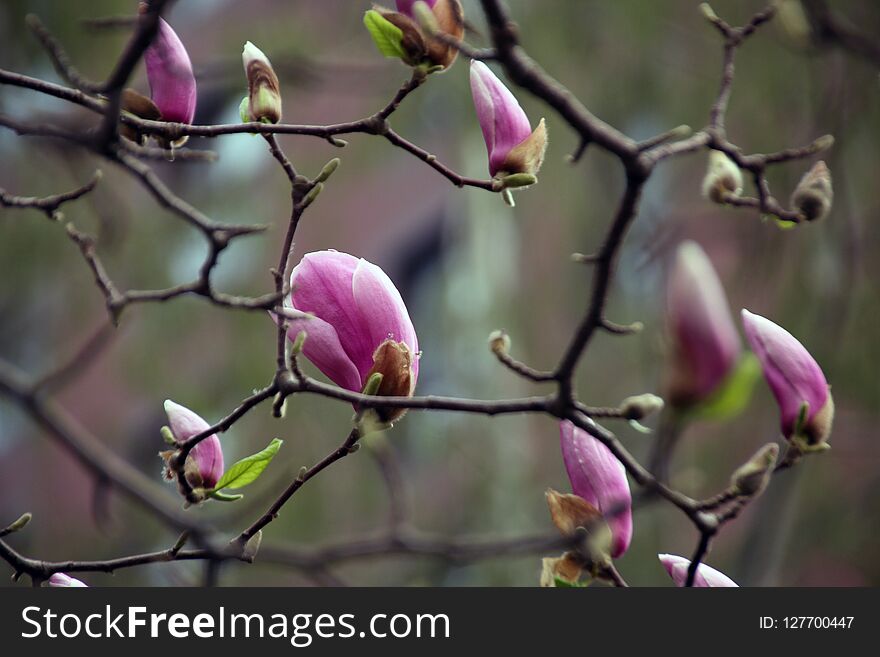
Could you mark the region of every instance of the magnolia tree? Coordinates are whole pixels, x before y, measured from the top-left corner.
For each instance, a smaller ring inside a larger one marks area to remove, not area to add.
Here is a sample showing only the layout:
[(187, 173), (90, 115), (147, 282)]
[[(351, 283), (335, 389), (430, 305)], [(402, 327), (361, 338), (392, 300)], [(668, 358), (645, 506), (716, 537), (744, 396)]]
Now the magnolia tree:
[[(97, 255), (94, 239), (67, 222), (67, 232), (89, 267), (115, 327), (128, 306), (197, 295), (220, 307), (257, 311), (278, 328), (270, 379), (223, 418), (204, 418), (187, 399), (166, 400), (167, 427), (153, 427), (166, 478), (177, 488), (183, 503), (171, 504), (154, 472), (142, 472), (100, 448), (100, 440), (72, 421), (50, 394), (95, 354), (108, 329), (103, 329), (60, 369), (33, 379), (7, 363), (0, 364), (0, 390), (53, 437), (65, 444), (94, 476), (124, 494), (181, 536), (168, 549), (102, 560), (42, 561), (15, 550), (13, 533), (26, 531), (29, 513), (0, 530), (0, 554), (16, 575), (53, 586), (85, 586), (90, 572), (109, 572), (156, 562), (203, 561), (209, 565), (260, 560), (261, 541), (280, 512), (307, 483), (359, 449), (363, 437), (386, 431), (391, 442), (397, 424), (420, 421), (410, 410), (480, 414), (543, 414), (559, 422), (558, 456), (570, 478), (571, 491), (545, 490), (550, 517), (559, 535), (501, 541), (420, 543), (394, 533), (365, 547), (375, 553), (409, 550), (461, 561), (522, 552), (543, 556), (542, 586), (628, 585), (614, 562), (628, 550), (634, 534), (633, 504), (666, 503), (692, 522), (697, 539), (691, 555), (659, 554), (659, 562), (677, 586), (736, 586), (736, 573), (721, 573), (705, 563), (713, 543), (746, 506), (752, 504), (779, 473), (827, 450), (835, 409), (827, 380), (808, 348), (770, 317), (731, 308), (712, 261), (695, 241), (681, 242), (666, 280), (666, 319), (671, 348), (663, 388), (626, 398), (616, 407), (595, 407), (578, 395), (573, 378), (596, 334), (626, 335), (641, 330), (640, 324), (617, 325), (605, 313), (620, 250), (638, 213), (642, 190), (655, 171), (678, 156), (702, 151), (708, 160), (701, 192), (706, 201), (761, 214), (784, 227), (808, 230), (832, 211), (832, 176), (823, 161), (810, 162), (834, 143), (831, 135), (782, 151), (751, 155), (732, 142), (724, 128), (737, 52), (776, 14), (777, 3), (757, 13), (741, 26), (731, 25), (705, 4), (699, 7), (723, 54), (719, 86), (704, 126), (694, 131), (684, 125), (639, 142), (602, 120), (533, 60), (522, 46), (515, 20), (502, 0), (481, 0), (482, 15), (491, 44), (486, 49), (468, 45), (460, 0), (397, 0), (396, 7), (369, 9), (362, 19), (380, 54), (400, 60), (411, 75), (385, 106), (366, 118), (331, 125), (298, 125), (283, 122), (281, 82), (267, 53), (243, 37), (241, 124), (193, 125), (199, 94), (186, 42), (163, 17), (170, 2), (150, 0), (129, 21), (133, 31), (107, 80), (94, 83), (77, 72), (61, 45), (34, 15), (27, 19), (66, 86), (0, 69), (0, 81), (83, 107), (94, 114), (94, 125), (79, 131), (2, 116), (0, 124), (21, 135), (42, 135), (90, 151), (134, 178), (161, 205), (200, 232), (209, 248), (196, 280), (163, 290), (119, 289)], [(357, 255), (330, 250), (299, 254), (293, 243), (301, 224), (341, 161), (332, 158), (316, 176), (304, 174), (280, 146), (278, 135), (312, 136), (343, 147), (341, 136), (358, 133), (380, 137), (458, 186), (477, 188), (512, 205), (521, 189), (538, 186), (544, 156), (559, 157), (548, 143), (548, 123), (567, 124), (581, 139), (573, 163), (590, 147), (605, 151), (619, 162), (627, 183), (600, 247), (593, 255), (574, 255), (592, 271), (592, 286), (583, 316), (551, 371), (540, 371), (516, 359), (506, 332), (489, 335), (489, 348), (500, 363), (530, 384), (546, 384), (550, 392), (525, 398), (489, 400), (419, 395), (420, 351), (418, 331), (394, 282), (381, 268)], [(172, 192), (148, 162), (156, 157), (180, 162), (210, 158), (212, 153), (184, 147), (191, 136), (218, 138), (241, 132), (260, 136), (290, 184), (291, 209), (285, 237), (271, 271), (273, 290), (259, 297), (232, 296), (217, 289), (213, 276), (220, 254), (263, 226), (217, 222)], [(263, 511), (230, 537), (199, 518), (203, 507), (233, 501), (269, 467), (283, 445), (278, 438), (261, 451), (230, 465), (224, 457), (224, 434), (244, 415), (266, 407), (280, 419), (290, 404), (307, 404), (316, 394), (353, 407), (353, 419), (347, 438), (325, 457), (292, 477)], [(702, 500), (670, 485), (669, 468), (682, 429), (695, 418), (722, 415), (741, 405), (762, 373), (778, 405), (780, 436), (736, 468), (713, 496)], [(486, 144), (487, 178), (466, 178), (392, 129), (391, 117), (421, 85), (442, 85), (468, 67), (474, 111)], [(81, 188), (40, 199), (2, 192), (3, 207), (36, 209), (62, 223), (61, 207), (89, 194), (99, 183), (99, 174)], [(625, 421), (644, 432), (643, 419), (661, 412), (669, 419), (659, 424), (648, 461), (641, 464), (608, 426)], [(772, 194), (765, 174), (775, 166), (799, 167), (805, 174), (785, 202)], [(527, 116), (516, 98), (529, 93), (548, 106), (549, 121)], [(142, 59), (149, 82), (149, 97), (126, 85)], [(309, 361), (328, 381), (305, 374), (302, 361)], [(318, 555), (310, 563), (316, 570), (323, 567)], [(740, 328), (750, 350), (742, 348)]]

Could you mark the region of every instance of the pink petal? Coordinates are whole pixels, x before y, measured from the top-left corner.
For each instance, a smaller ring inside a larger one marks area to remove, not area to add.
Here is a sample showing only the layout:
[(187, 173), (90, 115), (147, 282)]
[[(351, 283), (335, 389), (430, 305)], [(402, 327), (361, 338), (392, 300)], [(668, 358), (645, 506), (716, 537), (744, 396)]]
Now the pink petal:
[(787, 331), (766, 318), (743, 309), (742, 316), (746, 336), (762, 365), (764, 375), (776, 399), (781, 411), (781, 423), (783, 434), (788, 437), (793, 433), (804, 401), (809, 405), (808, 421), (824, 407), (829, 395), (827, 382), (820, 367), (802, 344)]
[(632, 536), (631, 494), (625, 468), (604, 444), (586, 432), (576, 427), (569, 421), (560, 422), (561, 445), (564, 463), (572, 486), (573, 493), (587, 501), (604, 514), (624, 508), (607, 519), (613, 535), (612, 557), (619, 557), (628, 549)]
[[(739, 587), (731, 579), (719, 571), (702, 563), (698, 566), (693, 583), (693, 587)], [(657, 555), (662, 564), (678, 587), (684, 587), (687, 581), (687, 573), (691, 562), (687, 559), (679, 556), (668, 554)]]
[(353, 275), (352, 286), (354, 299), (362, 315), (363, 326), (369, 335), (370, 343), (377, 347), (388, 338), (407, 344), (413, 354), (413, 370), (416, 377), (418, 373), (418, 345), (416, 333), (401, 295), (391, 280), (381, 268), (361, 258)]
[(69, 587), (73, 588), (88, 587), (85, 583), (77, 579), (70, 577), (63, 573), (55, 573), (49, 577), (47, 584), (51, 587)]
[(372, 344), (369, 332), (363, 328), (361, 313), (354, 299), (352, 281), (359, 260), (351, 255), (334, 251), (320, 251), (306, 254), (291, 274), (291, 298), (293, 307), (301, 311), (311, 313), (334, 328), (341, 346), (364, 380), (372, 365), (372, 356), (378, 344)]
[(489, 172), (494, 176), (499, 172), (509, 152), (532, 134), (528, 118), (513, 95), (507, 88), (483, 62), (472, 59), (470, 71), (470, 82), (474, 104), (489, 156)]
[(363, 388), (364, 383), (357, 369), (348, 356), (340, 343), (336, 330), (328, 323), (317, 317), (308, 319), (289, 320), (288, 337), (293, 342), (300, 331), (305, 331), (307, 336), (303, 346), (303, 353), (321, 372), (340, 387), (359, 393)]
[(169, 122), (192, 123), (195, 113), (197, 95), (196, 84), (191, 62), (185, 47), (177, 35), (167, 22), (160, 18), (158, 31), (152, 43), (146, 50), (144, 56), (152, 99), (162, 114), (162, 119)]
[(690, 395), (696, 400), (704, 399), (713, 393), (728, 375), (739, 357), (741, 346), (723, 288), (711, 263), (703, 250), (694, 242), (687, 241), (680, 246), (668, 280), (667, 307), (671, 333), (677, 348), (677, 356), (686, 360), (686, 368), (692, 377)]

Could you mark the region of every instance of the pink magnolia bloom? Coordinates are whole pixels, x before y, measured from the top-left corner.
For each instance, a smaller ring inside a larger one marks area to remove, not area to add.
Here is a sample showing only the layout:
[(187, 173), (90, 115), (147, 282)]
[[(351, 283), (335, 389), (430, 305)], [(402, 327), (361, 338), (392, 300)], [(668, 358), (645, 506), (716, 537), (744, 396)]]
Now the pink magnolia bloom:
[(807, 446), (823, 445), (830, 432), (834, 407), (828, 384), (820, 367), (802, 344), (787, 331), (770, 320), (742, 309), (742, 318), (746, 336), (762, 365), (763, 373), (781, 410), (781, 428), (784, 435), (791, 440), (799, 430), (797, 426), (803, 405), (807, 404), (807, 412), (804, 424), (800, 429), (800, 435), (806, 439)]
[(290, 320), (288, 336), (293, 341), (301, 331), (307, 333), (302, 352), (319, 370), (340, 387), (357, 392), (361, 392), (373, 373), (381, 373), (384, 378), (377, 394), (409, 396), (414, 392), (419, 369), (417, 336), (400, 293), (381, 268), (361, 258), (332, 250), (308, 253), (292, 271), (290, 305), (297, 310), (312, 314), (313, 318)]
[[(188, 454), (186, 465), (187, 479), (193, 487), (213, 488), (224, 472), (224, 460), (220, 440), (215, 433), (197, 443)], [(194, 412), (170, 400), (165, 400), (164, 406), (173, 436), (179, 444), (194, 436), (201, 433), (210, 427), (206, 421)]]
[(667, 314), (674, 354), (670, 387), (670, 400), (673, 404), (686, 405), (704, 400), (719, 388), (738, 360), (741, 350), (740, 340), (731, 315), (723, 288), (711, 263), (702, 248), (696, 242), (686, 241), (679, 247), (667, 283)]
[[(402, 13), (411, 18), (415, 18), (413, 10), (413, 7), (418, 0), (396, 0), (396, 4), (398, 12)], [(423, 0), (432, 10), (437, 1), (438, 0)]]
[(488, 152), (490, 175), (521, 173), (536, 174), (541, 165), (546, 147), (546, 131), (543, 119), (533, 133), (527, 116), (513, 95), (485, 63), (473, 59), (470, 70), (470, 82), (473, 100)]
[[(719, 571), (702, 563), (697, 568), (693, 584), (694, 587), (739, 587), (736, 583)], [(665, 569), (678, 587), (684, 587), (687, 581), (687, 573), (691, 562), (687, 559), (680, 556), (668, 554), (659, 554), (658, 558)]]
[(48, 580), (48, 586), (53, 587), (69, 587), (73, 588), (88, 587), (86, 584), (79, 580), (62, 573), (54, 573)]
[(190, 124), (195, 114), (197, 91), (191, 61), (183, 44), (177, 35), (167, 22), (159, 17), (158, 31), (152, 43), (146, 50), (144, 55), (152, 99), (162, 115), (162, 121)]
[(603, 514), (614, 513), (607, 520), (613, 536), (612, 557), (617, 558), (628, 549), (632, 536), (631, 494), (625, 468), (604, 444), (567, 420), (560, 423), (561, 446), (564, 463), (574, 493), (595, 507)]

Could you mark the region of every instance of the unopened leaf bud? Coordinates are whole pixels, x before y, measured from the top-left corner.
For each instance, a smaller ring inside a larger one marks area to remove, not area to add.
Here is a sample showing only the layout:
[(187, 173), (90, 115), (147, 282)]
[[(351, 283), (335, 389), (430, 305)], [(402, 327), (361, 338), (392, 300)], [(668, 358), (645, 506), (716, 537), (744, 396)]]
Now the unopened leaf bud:
[(728, 196), (738, 196), (742, 193), (743, 185), (743, 178), (741, 170), (725, 153), (717, 150), (711, 150), (709, 156), (709, 163), (702, 187), (702, 193), (704, 197), (716, 203), (725, 204)]
[(243, 560), (249, 563), (253, 562), (260, 548), (262, 540), (262, 530), (260, 530), (248, 540), (242, 550), (242, 554), (241, 556)]
[(761, 494), (768, 484), (779, 455), (779, 446), (775, 443), (768, 443), (760, 449), (744, 464), (737, 469), (731, 477), (731, 486), (741, 495), (752, 497)]
[(817, 221), (826, 217), (831, 208), (833, 200), (833, 191), (830, 171), (824, 161), (818, 161), (803, 177), (793, 192), (791, 199), (791, 206), (796, 210), (808, 221)]
[(490, 349), (496, 356), (507, 355), (509, 352), (511, 345), (511, 339), (503, 330), (496, 330), (491, 333), (489, 337), (488, 342)]
[(629, 397), (623, 400), (620, 405), (621, 415), (625, 418), (631, 420), (639, 420), (662, 410), (665, 404), (663, 399), (656, 395), (649, 393)]

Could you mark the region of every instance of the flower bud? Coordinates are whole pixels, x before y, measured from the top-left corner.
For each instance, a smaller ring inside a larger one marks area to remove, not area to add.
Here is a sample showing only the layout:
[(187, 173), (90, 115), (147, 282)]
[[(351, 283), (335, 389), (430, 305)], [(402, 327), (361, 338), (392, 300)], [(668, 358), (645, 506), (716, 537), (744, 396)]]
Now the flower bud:
[(511, 345), (511, 340), (508, 334), (500, 330), (496, 330), (489, 335), (488, 342), (490, 349), (495, 356), (508, 355)]
[(731, 477), (731, 485), (740, 495), (752, 497), (761, 494), (768, 484), (779, 454), (779, 446), (775, 443), (768, 443), (760, 449), (744, 464), (737, 469)]
[(436, 31), (460, 41), (464, 34), (464, 17), (460, 0), (397, 0), (397, 12), (376, 5), (365, 17), (365, 22), (381, 52), (390, 57), (398, 57), (411, 66), (439, 67), (445, 69), (453, 64), (458, 54), (458, 49), (430, 36)]
[[(292, 342), (303, 332), (307, 337), (302, 345), (302, 352), (318, 369), (339, 386), (354, 392), (361, 392), (374, 373), (383, 375), (377, 393), (383, 396), (412, 396), (418, 376), (419, 354), (416, 333), (400, 294), (388, 276), (376, 265), (350, 255), (334, 251), (307, 253), (291, 273), (289, 302), (293, 309), (312, 314), (310, 318), (292, 319), (288, 325), (288, 337)], [(405, 409), (375, 409), (383, 423), (391, 423), (403, 415)]]
[(672, 348), (672, 358), (668, 383), (668, 398), (674, 407), (688, 407), (705, 400), (718, 390), (735, 366), (741, 351), (740, 340), (732, 319), (723, 288), (711, 263), (702, 248), (694, 242), (688, 240), (679, 247), (667, 283), (667, 319)]
[(248, 82), (248, 113), (250, 121), (258, 121), (266, 123), (277, 123), (281, 120), (282, 112), (282, 104), (279, 80), (273, 69), (269, 60), (263, 52), (248, 40), (244, 47), (242, 55), (243, 64)]
[(833, 200), (833, 191), (830, 171), (824, 161), (818, 161), (802, 178), (792, 194), (790, 205), (796, 210), (808, 221), (817, 221), (826, 217), (831, 208)]
[(547, 133), (543, 118), (533, 132), (528, 118), (516, 99), (507, 88), (483, 62), (474, 60), (471, 64), (470, 79), (473, 100), (488, 152), (490, 175), (501, 179), (512, 174), (537, 174), (543, 162), (547, 144)]
[[(220, 440), (216, 434), (212, 434), (195, 445), (188, 454), (184, 467), (184, 473), (186, 480), (195, 492), (196, 499), (190, 499), (187, 501), (196, 502), (203, 500), (203, 491), (212, 489), (224, 472), (224, 460)], [(211, 427), (205, 420), (192, 411), (170, 400), (165, 400), (164, 405), (171, 431), (178, 444), (182, 444), (190, 438), (207, 430)], [(166, 478), (174, 479), (173, 472), (166, 472)], [(166, 461), (173, 457), (174, 452), (166, 456)]]
[(742, 193), (743, 185), (742, 173), (739, 168), (725, 153), (712, 149), (709, 154), (709, 161), (706, 175), (703, 181), (702, 192), (704, 197), (716, 203), (724, 204), (729, 195), (738, 196)]
[[(157, 35), (144, 54), (152, 101), (160, 112), (162, 121), (190, 124), (194, 118), (197, 98), (196, 83), (190, 59), (184, 46), (176, 33), (164, 19), (159, 18)], [(186, 142), (186, 137), (172, 145), (179, 146)]]
[(625, 468), (603, 443), (567, 420), (560, 424), (561, 449), (565, 466), (574, 493), (605, 516), (613, 537), (610, 556), (617, 558), (627, 550), (632, 536), (631, 494)]
[(621, 415), (626, 419), (638, 421), (654, 413), (661, 411), (665, 406), (664, 400), (660, 397), (650, 393), (633, 396), (624, 399), (620, 406)]
[(62, 573), (53, 573), (48, 580), (48, 586), (53, 587), (62, 587), (79, 588), (88, 587), (86, 584), (79, 580)]
[[(693, 586), (706, 588), (719, 587), (739, 587), (731, 579), (719, 571), (700, 562), (694, 577)], [(665, 569), (678, 587), (685, 587), (687, 580), (687, 574), (691, 562), (687, 559), (676, 555), (666, 554), (659, 554), (658, 558)]]
[(803, 452), (827, 448), (826, 442), (830, 435), (834, 411), (834, 405), (830, 390), (822, 370), (803, 345), (786, 330), (767, 319), (743, 309), (742, 316), (746, 336), (761, 363), (764, 376), (780, 408), (782, 434), (789, 440), (795, 442)]

